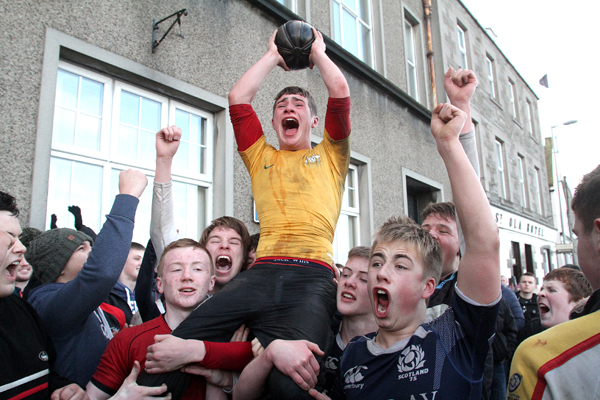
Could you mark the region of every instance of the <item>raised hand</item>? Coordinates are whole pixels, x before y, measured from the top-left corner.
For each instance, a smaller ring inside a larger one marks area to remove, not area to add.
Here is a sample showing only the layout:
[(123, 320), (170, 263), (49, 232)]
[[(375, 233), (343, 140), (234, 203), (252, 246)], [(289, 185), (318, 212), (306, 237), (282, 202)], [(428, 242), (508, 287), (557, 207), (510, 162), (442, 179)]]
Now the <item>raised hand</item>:
[(450, 101), (454, 105), (462, 109), (462, 106), (469, 103), (478, 83), (475, 73), (471, 70), (467, 70), (459, 69), (455, 71), (450, 67), (444, 76), (444, 87)]
[(157, 132), (156, 137), (156, 146), (157, 158), (173, 158), (177, 151), (179, 146), (182, 133), (180, 128), (173, 125), (164, 128)]
[(431, 131), (439, 147), (442, 142), (448, 142), (458, 138), (466, 119), (466, 113), (451, 104), (445, 103), (441, 103), (432, 111)]
[(128, 194), (138, 198), (141, 196), (148, 182), (147, 177), (142, 172), (133, 169), (129, 169), (125, 171), (121, 171), (119, 178), (119, 190), (120, 194)]
[(267, 49), (267, 53), (270, 53), (277, 58), (277, 65), (286, 71), (290, 70), (282, 56), (280, 54), (275, 43), (275, 38), (277, 33), (276, 29), (269, 40)]
[(315, 39), (311, 47), (311, 52), (309, 58), (310, 65), (308, 66), (312, 70), (315, 64), (313, 60), (313, 54), (315, 57), (317, 53), (325, 53), (326, 47), (323, 37), (322, 33), (317, 30), (312, 26), (312, 30), (315, 36)]
[(74, 217), (75, 221), (75, 229), (80, 230), (83, 224), (82, 223), (82, 219), (80, 207), (79, 207), (75, 205), (68, 207), (68, 211), (71, 212)]

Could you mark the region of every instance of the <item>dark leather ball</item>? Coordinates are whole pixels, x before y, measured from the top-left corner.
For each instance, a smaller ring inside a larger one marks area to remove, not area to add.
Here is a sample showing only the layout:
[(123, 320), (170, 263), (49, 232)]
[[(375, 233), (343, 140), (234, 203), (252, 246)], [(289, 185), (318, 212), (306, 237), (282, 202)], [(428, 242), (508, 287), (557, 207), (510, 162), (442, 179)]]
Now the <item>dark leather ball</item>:
[(303, 21), (296, 20), (292, 20), (287, 22), (279, 27), (275, 39), (275, 44), (277, 45), (278, 51), (283, 58), (287, 66), (292, 70), (298, 70), (306, 68), (310, 65), (309, 60), (312, 44), (315, 38), (311, 25)]

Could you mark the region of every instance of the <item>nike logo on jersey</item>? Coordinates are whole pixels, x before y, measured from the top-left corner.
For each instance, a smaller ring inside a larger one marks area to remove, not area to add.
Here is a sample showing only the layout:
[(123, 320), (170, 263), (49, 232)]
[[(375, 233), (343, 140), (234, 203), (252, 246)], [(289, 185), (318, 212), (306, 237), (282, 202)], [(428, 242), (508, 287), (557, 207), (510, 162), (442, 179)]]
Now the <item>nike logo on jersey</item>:
[(265, 165), (264, 168), (265, 170), (275, 165), (273, 164), (272, 164), (268, 166)]

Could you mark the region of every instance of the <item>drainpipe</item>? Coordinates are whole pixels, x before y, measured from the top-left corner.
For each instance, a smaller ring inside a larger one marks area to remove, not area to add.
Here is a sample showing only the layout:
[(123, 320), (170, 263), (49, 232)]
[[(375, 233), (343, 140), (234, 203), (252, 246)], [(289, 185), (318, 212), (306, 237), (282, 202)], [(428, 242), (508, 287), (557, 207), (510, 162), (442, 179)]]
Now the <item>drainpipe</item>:
[(425, 15), (427, 35), (427, 56), (429, 63), (430, 77), (431, 81), (432, 99), (433, 104), (432, 109), (437, 106), (437, 98), (435, 78), (435, 71), (432, 44), (431, 21), (431, 0), (423, 0), (423, 4)]

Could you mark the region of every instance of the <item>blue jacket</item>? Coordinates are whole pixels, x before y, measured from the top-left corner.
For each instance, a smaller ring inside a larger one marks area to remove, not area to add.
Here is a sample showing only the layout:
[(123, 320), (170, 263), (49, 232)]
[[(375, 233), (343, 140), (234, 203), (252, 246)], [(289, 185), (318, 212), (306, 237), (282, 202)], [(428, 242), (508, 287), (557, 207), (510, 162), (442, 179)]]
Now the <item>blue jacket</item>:
[(76, 382), (83, 387), (89, 382), (112, 335), (103, 313), (98, 308), (102, 304), (117, 282), (128, 255), (132, 238), (135, 214), (139, 201), (136, 197), (128, 195), (117, 195), (111, 211), (99, 234), (86, 262), (76, 278), (67, 283), (47, 283), (30, 292), (29, 301), (40, 315), (56, 347), (57, 355), (55, 370), (61, 375)]

